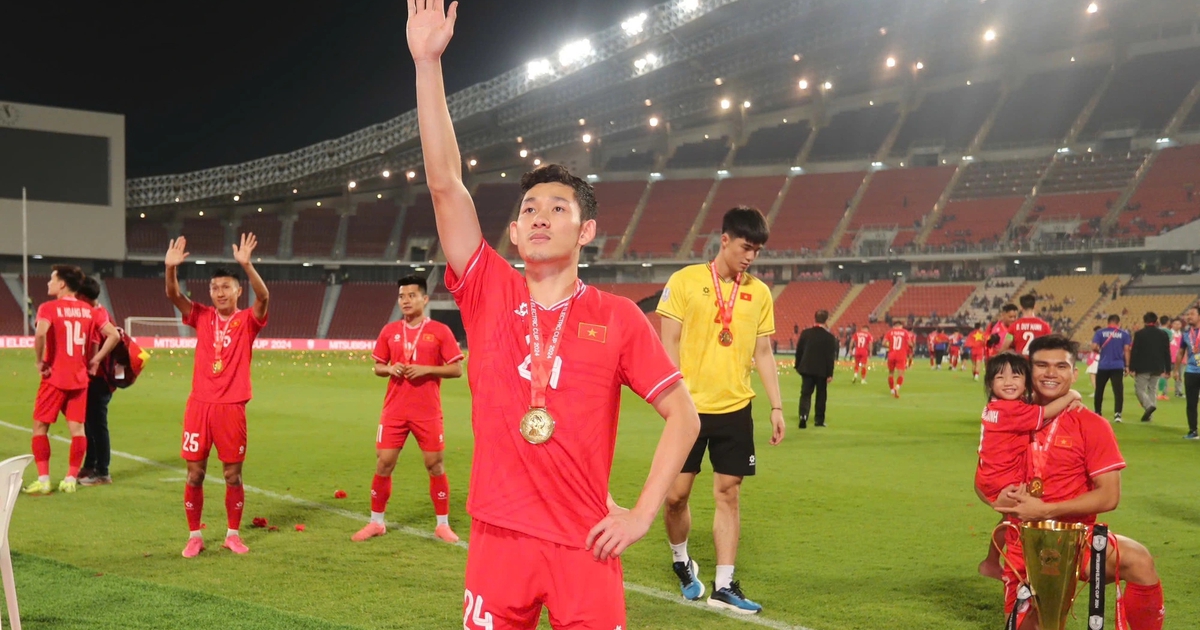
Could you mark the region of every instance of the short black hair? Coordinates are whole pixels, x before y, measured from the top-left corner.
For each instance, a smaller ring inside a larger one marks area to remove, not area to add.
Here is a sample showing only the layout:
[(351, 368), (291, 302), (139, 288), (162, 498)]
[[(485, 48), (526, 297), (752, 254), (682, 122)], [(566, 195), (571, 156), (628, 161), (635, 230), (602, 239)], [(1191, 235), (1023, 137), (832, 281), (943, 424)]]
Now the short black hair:
[(1074, 358), (1078, 352), (1078, 344), (1064, 335), (1056, 333), (1036, 338), (1027, 347), (1028, 353), (1031, 358), (1038, 352), (1048, 350), (1066, 350)]
[(1164, 315), (1160, 316), (1159, 323), (1162, 326), (1167, 326), (1171, 324), (1171, 320), (1170, 316), (1164, 314)]
[(764, 215), (758, 209), (746, 206), (739, 206), (726, 211), (722, 221), (722, 233), (728, 235), (731, 239), (742, 238), (752, 245), (765, 245), (769, 237), (769, 232)]
[(1020, 307), (1023, 309), (1028, 310), (1035, 308), (1037, 299), (1035, 295), (1031, 294), (1027, 294), (1020, 297), (1019, 300)]
[(827, 322), (829, 316), (829, 312), (825, 309), (817, 310), (814, 316), (815, 322), (818, 324), (823, 324)]
[(1101, 330), (1102, 327), (1100, 326), (1094, 326), (1093, 328), (1093, 332), (1097, 332), (1097, 331)]
[(993, 381), (1003, 370), (1005, 366), (1009, 366), (1014, 374), (1020, 375), (1025, 378), (1026, 391), (1025, 396), (1027, 400), (1031, 397), (1033, 388), (1031, 363), (1027, 358), (1012, 352), (1003, 352), (987, 360), (985, 365), (984, 386), (988, 400), (994, 397), (992, 386)]
[(1200, 305), (1196, 305), (1194, 304), (1186, 308), (1184, 312), (1185, 314), (1189, 311), (1195, 310), (1199, 315), (1200, 313)]
[(1107, 319), (1109, 324), (1120, 323), (1121, 319), (1119, 315), (1115, 314), (1111, 314)]
[(415, 285), (419, 288), (420, 292), (424, 295), (428, 295), (427, 285), (427, 281), (424, 277), (415, 275), (409, 275), (400, 278), (397, 282), (397, 286), (400, 287)]
[(1001, 310), (1004, 312), (1014, 312), (1019, 310), (1016, 304), (1008, 303), (1003, 306)]
[(99, 299), (100, 293), (100, 283), (93, 277), (89, 276), (85, 276), (82, 281), (79, 289), (76, 294), (82, 298), (93, 303)]
[(593, 187), (586, 181), (570, 173), (565, 166), (558, 164), (547, 164), (523, 175), (520, 182), (522, 197), (531, 189), (539, 184), (550, 183), (556, 183), (563, 184), (572, 188), (581, 212), (581, 221), (596, 220), (598, 213), (598, 208)]
[(226, 268), (220, 267), (214, 269), (211, 275), (211, 279), (226, 278), (230, 278), (240, 285), (241, 281), (240, 277), (233, 272)]
[(1143, 317), (1143, 323), (1148, 325), (1152, 325), (1158, 323), (1158, 317), (1156, 313), (1152, 312), (1146, 312)]
[(84, 278), (84, 274), (80, 267), (74, 265), (58, 264), (52, 266), (52, 271), (60, 281), (64, 282), (67, 288), (73, 293), (77, 293), (80, 289)]

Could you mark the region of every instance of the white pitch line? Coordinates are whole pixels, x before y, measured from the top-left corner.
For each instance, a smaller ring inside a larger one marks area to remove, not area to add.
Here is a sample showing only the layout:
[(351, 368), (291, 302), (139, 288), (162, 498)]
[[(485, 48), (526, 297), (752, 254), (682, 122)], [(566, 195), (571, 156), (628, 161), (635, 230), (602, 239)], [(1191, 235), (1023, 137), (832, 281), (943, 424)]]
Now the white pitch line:
[[(712, 607), (701, 602), (684, 600), (678, 594), (626, 581), (623, 586), (628, 591), (739, 621), (780, 630), (814, 630), (803, 626), (796, 626), (756, 615), (743, 615)], [(264, 496), (278, 501), (320, 510), (360, 522), (369, 522), (370, 516), (293, 496), (243, 484), (246, 491)], [(133, 454), (112, 450), (112, 455), (171, 472), (186, 474), (186, 470)], [(433, 533), (406, 526), (391, 524), (388, 528), (408, 535), (442, 542)], [(33, 433), (31, 428), (0, 421), (0, 426), (10, 429), (29, 433)], [(52, 434), (51, 439), (65, 443), (70, 443), (69, 439)], [(223, 480), (219, 476), (205, 479), (223, 485)], [(461, 540), (453, 545), (467, 550), (468, 544)]]

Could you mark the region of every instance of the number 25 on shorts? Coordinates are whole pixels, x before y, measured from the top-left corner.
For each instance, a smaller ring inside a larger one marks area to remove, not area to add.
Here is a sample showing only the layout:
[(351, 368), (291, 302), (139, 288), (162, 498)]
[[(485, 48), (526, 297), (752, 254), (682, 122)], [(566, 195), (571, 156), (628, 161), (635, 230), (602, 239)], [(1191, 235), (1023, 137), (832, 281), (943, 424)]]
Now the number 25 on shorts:
[(491, 614), (483, 612), (484, 601), (482, 596), (474, 597), (470, 590), (466, 590), (464, 598), (464, 610), (463, 625), (464, 629), (493, 630), (493, 619)]
[(182, 449), (186, 452), (193, 453), (197, 453), (200, 451), (200, 447), (198, 439), (200, 433), (183, 432), (183, 440)]

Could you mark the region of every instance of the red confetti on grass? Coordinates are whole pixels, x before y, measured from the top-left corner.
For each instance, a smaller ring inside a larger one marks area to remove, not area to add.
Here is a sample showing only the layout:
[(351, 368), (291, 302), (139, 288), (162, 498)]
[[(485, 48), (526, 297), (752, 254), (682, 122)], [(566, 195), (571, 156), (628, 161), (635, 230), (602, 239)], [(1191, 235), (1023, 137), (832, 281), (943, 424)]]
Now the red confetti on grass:
[(343, 499), (347, 498), (347, 493), (343, 490), (338, 489), (340, 490), (335, 491), (334, 496), (335, 499)]
[(270, 532), (278, 531), (278, 527), (276, 526), (270, 526), (266, 529)]
[(300, 532), (304, 532), (306, 530), (306, 526), (303, 524), (296, 524), (295, 526), (295, 530)]
[(260, 517), (254, 517), (252, 520), (252, 527), (259, 528), (263, 528), (268, 526), (268, 522), (266, 518)]
[(200, 526), (200, 529), (203, 530), (207, 528), (207, 524), (202, 522)]

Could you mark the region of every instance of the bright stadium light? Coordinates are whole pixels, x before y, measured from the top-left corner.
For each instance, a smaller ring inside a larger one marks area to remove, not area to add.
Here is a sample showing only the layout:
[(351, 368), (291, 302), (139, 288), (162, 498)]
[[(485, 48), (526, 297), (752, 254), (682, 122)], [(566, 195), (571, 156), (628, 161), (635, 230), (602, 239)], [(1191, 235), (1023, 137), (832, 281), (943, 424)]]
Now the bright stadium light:
[(700, 4), (699, 0), (680, 0), (679, 5), (680, 9), (686, 12), (691, 12), (695, 11), (699, 8)]
[(997, 36), (996, 31), (990, 28), (985, 31), (983, 37), (984, 41), (991, 42), (995, 40)]
[(406, 174), (407, 178), (411, 180), (412, 179), (414, 179), (417, 175), (415, 171), (409, 170)]
[(634, 61), (634, 66), (637, 71), (644, 71), (647, 65), (647, 62), (645, 58), (639, 58)]
[(646, 100), (645, 98), (644, 105), (647, 107), (651, 107), (653, 103), (652, 100), (647, 98)]
[(1087, 14), (1093, 14), (1097, 13), (1099, 9), (1097, 3), (1094, 2), (1089, 4), (1086, 10)]
[(552, 69), (551, 62), (546, 58), (530, 61), (527, 65), (527, 78), (530, 80), (535, 80), (552, 73)]
[(747, 100), (745, 100), (742, 105), (743, 109), (750, 109), (752, 105), (751, 101)]
[(885, 64), (887, 68), (894, 68), (897, 64), (897, 60), (893, 57), (887, 57)]
[(257, 210), (257, 212), (261, 213), (263, 210), (263, 208), (262, 207), (258, 207)]
[(297, 188), (293, 188), (292, 193), (294, 194), (298, 194), (298, 190)]
[(581, 138), (584, 143), (586, 144), (591, 143), (591, 142), (593, 138), (591, 134), (589, 133), (584, 133)]
[(822, 86), (824, 90), (829, 90), (833, 89), (833, 85), (831, 81), (826, 81)]
[(146, 217), (145, 213), (140, 213), (140, 218), (146, 218)]
[(924, 66), (923, 62), (918, 61), (915, 65), (915, 70), (920, 70), (924, 69)]
[(315, 203), (317, 207), (321, 207), (322, 206), (322, 202), (319, 201)]
[(653, 116), (649, 118), (648, 123), (651, 127), (656, 127), (659, 125), (660, 121), (658, 117), (654, 116)]
[(202, 217), (204, 216), (204, 210), (203, 212), (202, 210), (198, 212), (198, 215)]
[(233, 197), (233, 201), (238, 202), (236, 201), (240, 201), (240, 195), (235, 194)]
[(807, 90), (809, 86), (808, 81), (805, 79), (801, 79), (798, 83), (798, 85), (799, 89), (803, 90)]
[(174, 201), (177, 203), (181, 201), (181, 198), (177, 196), (177, 197), (174, 198)]
[(651, 65), (658, 65), (659, 59), (655, 53), (647, 53), (645, 57), (646, 61)]
[(719, 104), (722, 110), (727, 110), (731, 108), (731, 101), (728, 99), (722, 99)]
[(529, 153), (527, 149), (522, 148), (519, 152), (519, 156), (522, 158), (527, 158)]
[(719, 77), (718, 77), (714, 79), (715, 86), (719, 86), (723, 85), (723, 78)]
[(581, 117), (578, 121), (579, 126), (583, 126), (586, 125), (586, 119), (582, 118)]
[[(1087, 272), (1087, 267), (1081, 266), (1076, 268), (1075, 267), (1075, 271), (1079, 273), (1083, 273)], [(1096, 5), (1091, 5), (1094, 6)]]
[(561, 66), (567, 67), (582, 61), (592, 54), (593, 50), (590, 40), (584, 39), (566, 44), (559, 52), (558, 59)]
[(382, 197), (383, 197), (381, 193), (378, 193), (376, 197), (378, 199), (382, 199)]
[(645, 23), (648, 18), (648, 14), (643, 12), (622, 22), (621, 26), (626, 35), (631, 37), (639, 34), (643, 32)]
[(348, 185), (349, 190), (350, 189), (355, 189), (357, 185), (355, 181), (350, 181)]
[(385, 170), (381, 172), (383, 178), (390, 178), (391, 172), (390, 174), (390, 170)]
[(474, 167), (475, 167), (478, 163), (476, 159), (473, 158), (469, 160), (469, 166)]
[(542, 164), (542, 160), (540, 158), (536, 158), (532, 161), (534, 166), (539, 166)]

